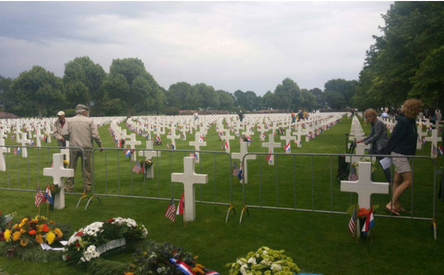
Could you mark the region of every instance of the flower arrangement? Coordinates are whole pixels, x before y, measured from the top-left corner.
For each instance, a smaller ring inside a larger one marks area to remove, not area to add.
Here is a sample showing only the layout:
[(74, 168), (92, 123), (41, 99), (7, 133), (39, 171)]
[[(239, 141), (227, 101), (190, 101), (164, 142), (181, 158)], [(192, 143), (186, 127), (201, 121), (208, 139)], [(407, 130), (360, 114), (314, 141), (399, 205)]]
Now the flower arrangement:
[(143, 163), (144, 163), (144, 170), (147, 171), (147, 169), (151, 167), (153, 165), (153, 161), (151, 159), (147, 159), (147, 160), (140, 162)]
[(148, 232), (144, 225), (136, 223), (133, 219), (117, 217), (110, 219), (105, 222), (95, 222), (85, 227), (80, 229), (71, 236), (66, 246), (65, 246), (63, 258), (66, 263), (76, 265), (81, 265), (101, 256), (100, 246), (120, 238), (125, 238), (126, 245), (130, 245), (147, 237)]
[[(360, 219), (366, 219), (369, 214), (370, 210), (371, 209), (363, 208), (359, 208), (359, 206), (353, 205), (348, 208), (347, 212), (349, 215), (353, 215), (353, 213), (356, 206), (358, 210), (357, 211), (356, 217)], [(379, 205), (373, 205), (373, 213), (375, 213), (378, 208), (379, 210)]]
[(254, 275), (270, 275), (274, 274), (279, 275), (291, 275), (299, 273), (300, 271), (299, 267), (295, 264), (291, 258), (283, 254), (286, 251), (282, 250), (274, 250), (267, 247), (263, 246), (255, 252), (249, 252), (245, 257), (237, 258), (236, 262), (227, 264), (226, 266), (231, 268), (229, 274), (232, 275), (245, 275), (249, 274)]
[[(191, 253), (186, 252), (180, 247), (173, 246), (168, 243), (161, 244), (155, 243), (150, 246), (145, 252), (141, 253), (131, 265), (125, 274), (128, 275), (155, 274), (175, 275), (184, 274), (191, 274), (202, 275), (212, 272), (207, 269), (196, 261), (198, 257), (194, 257)], [(188, 271), (192, 271), (194, 273), (185, 273), (177, 266), (180, 266)], [(217, 272), (212, 274), (218, 274)]]
[(50, 184), (49, 187), (50, 190), (52, 195), (54, 195), (60, 192), (61, 189), (59, 185)]
[(35, 218), (25, 217), (14, 224), (10, 223), (4, 232), (2, 240), (0, 243), (0, 255), (11, 257), (17, 256), (24, 260), (45, 262), (55, 258), (54, 254), (50, 255), (44, 252), (51, 252), (49, 251), (43, 251), (40, 247), (41, 244), (53, 245), (55, 241), (63, 240), (64, 235), (67, 231), (66, 226), (58, 225), (53, 221), (49, 221), (46, 217), (37, 215)]
[(10, 214), (5, 215), (4, 216), (0, 210), (0, 241), (1, 241), (5, 240), (1, 238), (3, 238), (3, 234), (2, 234), (5, 230), (7, 226), (7, 225), (11, 224), (12, 219), (16, 216), (16, 214), (15, 212)]

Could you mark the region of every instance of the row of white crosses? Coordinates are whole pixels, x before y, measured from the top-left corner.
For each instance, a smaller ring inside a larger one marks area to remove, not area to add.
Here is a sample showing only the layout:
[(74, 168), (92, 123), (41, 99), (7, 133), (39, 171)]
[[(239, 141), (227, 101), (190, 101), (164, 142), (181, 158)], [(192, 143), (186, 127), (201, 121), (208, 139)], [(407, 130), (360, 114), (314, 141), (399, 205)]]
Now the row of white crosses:
[[(352, 140), (357, 141), (361, 140), (364, 136), (364, 132), (357, 116), (354, 116), (352, 122), (350, 133), (350, 136)], [(366, 145), (365, 143), (358, 143), (356, 146), (356, 150), (355, 154), (358, 155), (363, 155), (365, 154), (365, 150), (370, 148), (370, 145)], [(350, 157), (347, 157), (346, 160), (347, 163), (352, 163), (352, 164), (363, 160), (360, 159), (363, 157), (352, 157), (350, 161)]]

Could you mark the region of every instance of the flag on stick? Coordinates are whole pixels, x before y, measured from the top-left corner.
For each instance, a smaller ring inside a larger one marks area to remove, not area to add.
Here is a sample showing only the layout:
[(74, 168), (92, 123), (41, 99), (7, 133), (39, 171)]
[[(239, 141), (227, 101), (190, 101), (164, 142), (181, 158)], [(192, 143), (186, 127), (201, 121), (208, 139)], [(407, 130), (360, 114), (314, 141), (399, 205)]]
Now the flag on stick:
[(176, 215), (182, 215), (184, 212), (184, 192), (181, 196), (181, 198), (177, 208)]
[(39, 206), (42, 201), (44, 196), (40, 189), (38, 187), (36, 192), (35, 199), (35, 204), (38, 208)]
[(350, 168), (350, 173), (348, 179), (350, 181), (357, 181), (359, 179), (356, 173), (356, 171), (354, 167), (352, 165)]
[(170, 203), (167, 208), (164, 215), (166, 217), (173, 222), (175, 221), (175, 214), (176, 210), (174, 202), (174, 199), (172, 198)]
[(366, 233), (367, 232), (372, 228), (375, 226), (373, 211), (372, 205), (370, 209), (370, 210), (363, 227), (362, 232)]
[(141, 172), (142, 168), (139, 161), (137, 160), (133, 168), (132, 167), (132, 171), (136, 173), (137, 174), (139, 174)]
[(354, 238), (355, 234), (356, 218), (357, 215), (356, 206), (357, 205), (355, 205), (352, 217), (351, 218), (349, 224), (349, 228), (350, 232)]
[(287, 152), (289, 152), (291, 149), (291, 143), (289, 142), (288, 144), (284, 146), (284, 150)]
[(46, 203), (53, 205), (54, 203), (52, 195), (50, 190), (49, 185), (46, 188), (45, 194), (44, 196)]

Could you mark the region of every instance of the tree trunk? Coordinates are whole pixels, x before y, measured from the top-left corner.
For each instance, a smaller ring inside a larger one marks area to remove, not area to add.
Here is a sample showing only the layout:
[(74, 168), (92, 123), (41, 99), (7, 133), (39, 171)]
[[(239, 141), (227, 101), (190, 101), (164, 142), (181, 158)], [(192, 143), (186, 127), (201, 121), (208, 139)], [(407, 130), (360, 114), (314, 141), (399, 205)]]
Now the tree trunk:
[(129, 105), (127, 108), (127, 118), (130, 118), (131, 116), (131, 108)]
[(42, 109), (43, 109), (42, 105), (37, 106), (39, 107), (39, 118), (42, 119)]

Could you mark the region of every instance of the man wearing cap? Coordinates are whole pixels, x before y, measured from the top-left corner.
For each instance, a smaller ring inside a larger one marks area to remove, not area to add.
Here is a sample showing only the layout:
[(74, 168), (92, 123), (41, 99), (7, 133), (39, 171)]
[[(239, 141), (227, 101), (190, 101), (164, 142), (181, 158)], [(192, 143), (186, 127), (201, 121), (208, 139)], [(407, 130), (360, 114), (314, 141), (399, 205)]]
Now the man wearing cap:
[(65, 113), (63, 111), (59, 111), (57, 114), (58, 119), (55, 122), (53, 126), (53, 135), (56, 139), (59, 147), (66, 147), (66, 137), (68, 133), (68, 126), (66, 123), (65, 117)]
[[(84, 158), (84, 167), (83, 162), (81, 163), (82, 167), (85, 192), (90, 192), (92, 184), (91, 163), (91, 154), (94, 146), (93, 141), (95, 141), (100, 148), (103, 148), (101, 139), (98, 132), (97, 127), (91, 118), (88, 117), (88, 108), (82, 104), (78, 104), (76, 107), (76, 116), (68, 120), (68, 134), (70, 145), (72, 148), (78, 147), (83, 148)], [(70, 168), (76, 169), (77, 161), (82, 155), (82, 151), (73, 149), (70, 155)], [(68, 192), (72, 192), (74, 188), (74, 178), (68, 178), (65, 187)]]

